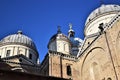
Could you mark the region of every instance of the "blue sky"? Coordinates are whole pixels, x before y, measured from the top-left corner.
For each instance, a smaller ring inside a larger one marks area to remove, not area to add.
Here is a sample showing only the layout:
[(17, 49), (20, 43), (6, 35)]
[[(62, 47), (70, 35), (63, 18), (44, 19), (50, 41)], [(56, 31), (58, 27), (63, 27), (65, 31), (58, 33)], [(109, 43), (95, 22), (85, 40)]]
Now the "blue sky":
[[(84, 39), (84, 26), (86, 19), (91, 12), (95, 9), (101, 5), (100, 0), (0, 0), (0, 39), (1, 39), (10, 34), (13, 34), (17, 32), (18, 30), (22, 30), (24, 34), (30, 37), (35, 43), (37, 47), (39, 53), (40, 59), (41, 62), (48, 50), (47, 47), (47, 45), (51, 36), (55, 34), (57, 30), (57, 26), (61, 26), (61, 29), (63, 33), (67, 35), (69, 28), (68, 24), (71, 23), (73, 24), (73, 28), (76, 33), (76, 37), (81, 37), (79, 38)], [(120, 0), (103, 0), (104, 4), (116, 4), (120, 5)]]

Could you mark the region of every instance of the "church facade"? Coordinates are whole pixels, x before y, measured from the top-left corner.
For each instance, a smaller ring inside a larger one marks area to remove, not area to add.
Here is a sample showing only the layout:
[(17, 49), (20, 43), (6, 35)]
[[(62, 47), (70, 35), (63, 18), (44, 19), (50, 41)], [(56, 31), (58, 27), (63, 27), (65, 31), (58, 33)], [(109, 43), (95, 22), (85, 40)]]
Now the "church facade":
[(120, 80), (120, 47), (119, 49), (120, 43), (120, 5), (111, 4), (107, 5), (102, 5), (98, 8), (93, 11), (88, 17), (86, 21), (85, 26), (84, 32), (85, 36), (84, 41), (79, 38), (75, 37), (75, 32), (72, 28), (72, 24), (69, 24), (70, 30), (69, 28), (68, 35), (66, 35), (61, 31), (59, 27), (57, 33), (52, 36), (49, 41), (48, 46), (48, 52), (45, 57), (43, 61), (39, 64), (37, 63), (38, 57), (38, 53), (34, 43), (30, 38), (22, 34), (21, 30), (20, 32), (19, 30), (17, 34), (10, 35), (4, 38), (0, 41), (0, 55), (3, 62), (5, 62), (11, 66), (11, 70), (12, 70), (29, 73), (33, 72), (34, 74), (38, 74), (46, 76), (51, 76), (63, 78), (73, 80)]

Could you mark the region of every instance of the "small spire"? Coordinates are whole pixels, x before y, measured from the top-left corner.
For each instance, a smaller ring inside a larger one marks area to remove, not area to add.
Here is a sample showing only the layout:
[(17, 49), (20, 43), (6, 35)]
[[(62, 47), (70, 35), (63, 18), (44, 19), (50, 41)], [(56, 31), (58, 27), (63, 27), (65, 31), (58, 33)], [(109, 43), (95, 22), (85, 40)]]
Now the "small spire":
[(73, 24), (72, 26), (72, 23), (69, 23), (69, 29), (68, 34), (68, 38), (73, 37), (74, 37), (75, 33), (73, 29), (72, 28)]
[(57, 26), (58, 30), (57, 32), (58, 34), (61, 33), (61, 27), (59, 25), (58, 28)]
[(17, 34), (22, 34), (22, 31), (20, 30), (18, 30)]

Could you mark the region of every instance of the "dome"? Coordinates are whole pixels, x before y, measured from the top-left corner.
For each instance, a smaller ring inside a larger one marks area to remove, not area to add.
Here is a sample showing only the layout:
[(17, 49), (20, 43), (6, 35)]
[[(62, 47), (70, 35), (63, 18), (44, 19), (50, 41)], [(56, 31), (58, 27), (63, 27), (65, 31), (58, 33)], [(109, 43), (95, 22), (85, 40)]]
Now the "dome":
[(98, 28), (100, 24), (106, 24), (110, 22), (111, 19), (112, 21), (112, 18), (118, 14), (119, 11), (120, 13), (120, 6), (118, 5), (112, 4), (108, 4), (110, 5), (102, 5), (98, 8), (93, 11), (88, 17), (85, 24), (85, 28), (84, 32), (85, 36), (88, 35), (89, 35), (99, 32), (99, 28)]
[(83, 42), (83, 40), (79, 38), (74, 38), (74, 41), (76, 45), (80, 45), (81, 46)]
[[(64, 34), (61, 32), (60, 27), (61, 26), (58, 26), (58, 29), (57, 33), (50, 38), (49, 43), (57, 39), (59, 39), (69, 41), (68, 37)], [(49, 45), (49, 44), (48, 43), (48, 45)]]
[(58, 30), (56, 34), (51, 37), (49, 41), (48, 46), (47, 46), (50, 51), (60, 52), (65, 54), (69, 54), (70, 52), (70, 48), (71, 48), (70, 44), (70, 40), (69, 39), (66, 35), (62, 33), (59, 27), (58, 26)]
[(113, 4), (115, 5), (111, 4), (109, 5), (100, 5), (102, 6), (98, 8), (93, 11), (88, 17), (86, 21), (86, 24), (91, 20), (96, 17), (102, 14), (104, 14), (110, 12), (116, 12), (120, 11), (120, 6), (118, 5), (117, 5)]
[(0, 44), (18, 44), (26, 46), (35, 50), (35, 52), (36, 50), (37, 52), (36, 47), (34, 43), (31, 38), (28, 37), (22, 34), (22, 31), (18, 31), (17, 34), (8, 35), (7, 37), (3, 38), (0, 42)]
[(57, 33), (52, 36), (49, 41), (47, 46), (49, 49), (50, 44), (56, 40), (60, 40), (70, 42), (69, 38), (64, 34), (62, 33), (59, 26), (58, 25), (58, 29)]
[(64, 34), (62, 33), (58, 33), (54, 35), (50, 38), (50, 42), (51, 42), (57, 39), (61, 39), (64, 40), (69, 41), (68, 37)]
[(83, 42), (83, 40), (79, 38), (72, 38), (70, 39), (74, 47), (75, 46), (81, 46)]

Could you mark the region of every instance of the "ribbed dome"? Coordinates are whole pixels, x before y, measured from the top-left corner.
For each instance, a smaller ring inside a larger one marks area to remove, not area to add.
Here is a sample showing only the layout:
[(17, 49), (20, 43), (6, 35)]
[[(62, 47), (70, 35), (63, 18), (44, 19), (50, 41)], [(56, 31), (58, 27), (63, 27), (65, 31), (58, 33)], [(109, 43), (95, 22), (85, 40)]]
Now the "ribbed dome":
[(112, 12), (116, 12), (120, 11), (120, 6), (119, 5), (111, 4), (109, 5), (103, 5), (100, 7), (94, 10), (89, 16), (86, 21), (86, 24), (92, 20), (92, 19), (105, 13)]
[(26, 46), (31, 48), (35, 50), (35, 52), (36, 50), (37, 52), (36, 47), (34, 43), (31, 38), (28, 37), (22, 34), (22, 31), (18, 31), (18, 33), (16, 34), (9, 35), (1, 40), (0, 43), (1, 44), (18, 44)]
[(60, 31), (59, 31), (51, 37), (48, 44), (48, 49), (50, 44), (50, 43), (56, 40), (61, 40), (65, 41), (70, 42), (69, 38), (64, 34)]
[(50, 42), (56, 39), (68, 40), (67, 41), (69, 40), (67, 36), (62, 33), (58, 33), (54, 35), (50, 38)]
[(58, 30), (57, 33), (50, 38), (49, 43), (57, 39), (59, 39), (69, 41), (68, 37), (64, 34), (61, 32), (60, 27), (61, 26), (58, 26)]

